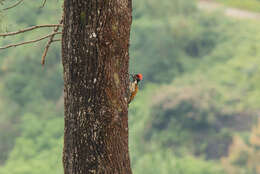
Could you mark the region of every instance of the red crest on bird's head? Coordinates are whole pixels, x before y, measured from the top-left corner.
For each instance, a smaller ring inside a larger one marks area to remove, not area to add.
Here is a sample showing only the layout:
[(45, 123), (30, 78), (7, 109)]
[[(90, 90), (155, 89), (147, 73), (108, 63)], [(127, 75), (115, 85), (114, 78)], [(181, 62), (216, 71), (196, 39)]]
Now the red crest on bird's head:
[(135, 75), (137, 79), (141, 81), (143, 79), (143, 75), (141, 74), (137, 74)]

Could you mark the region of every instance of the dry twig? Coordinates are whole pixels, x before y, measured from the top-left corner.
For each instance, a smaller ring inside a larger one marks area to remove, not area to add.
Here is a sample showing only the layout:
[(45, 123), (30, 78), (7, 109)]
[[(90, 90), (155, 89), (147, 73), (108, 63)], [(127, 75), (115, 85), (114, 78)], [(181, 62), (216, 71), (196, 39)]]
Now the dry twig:
[(45, 25), (38, 25), (23, 29), (18, 31), (6, 33), (0, 33), (0, 36), (7, 37), (5, 36), (10, 36), (26, 32), (36, 29), (41, 28), (51, 27), (55, 27), (62, 26), (61, 24), (47, 24)]
[(9, 7), (2, 9), (3, 11), (8, 10), (17, 6), (24, 1), (22, 0), (18, 1), (16, 3)]
[(15, 44), (11, 44), (3, 47), (0, 47), (0, 49), (6, 49), (12, 47), (16, 47), (22, 45), (28, 44), (41, 41), (42, 40), (53, 36), (53, 38), (56, 34), (60, 34), (63, 32), (57, 32), (50, 34), (40, 38), (33, 40), (28, 41)]
[(61, 39), (51, 39), (51, 37), (45, 48), (42, 56), (41, 63), (44, 67), (45, 61), (45, 59), (49, 48), (51, 44), (51, 43), (59, 41), (61, 41)]
[[(42, 57), (41, 62), (41, 63), (44, 67), (45, 62), (45, 59), (49, 48), (52, 42), (54, 42), (53, 37), (54, 39), (54, 35), (52, 35), (49, 40), (45, 47)], [(60, 26), (57, 26), (56, 26), (53, 31), (53, 33), (57, 32), (58, 31)], [(64, 22), (63, 21), (63, 20), (60, 21), (60, 25)]]
[[(58, 32), (60, 26), (61, 28), (63, 21), (63, 16), (59, 24), (55, 24), (39, 25), (34, 26), (17, 31), (13, 32), (3, 33), (1, 34), (0, 32), (0, 37), (3, 36), (1, 37), (11, 36), (27, 32), (35, 29), (42, 28), (51, 27), (55, 27), (52, 33), (43, 37), (33, 40), (28, 41), (15, 44), (11, 44), (3, 47), (0, 47), (0, 49), (6, 49), (12, 47), (16, 47), (22, 45), (28, 44), (36, 42), (38, 42), (44, 39), (49, 38), (49, 40), (46, 45), (42, 56), (41, 63), (43, 66), (45, 63), (45, 59), (49, 48), (52, 42), (62, 41), (60, 40), (62, 39), (54, 39), (54, 36), (57, 34), (61, 34), (61, 32)], [(15, 4), (10, 7), (4, 9), (2, 10), (7, 10), (16, 6), (20, 4), (23, 0), (20, 0)], [(41, 8), (43, 8), (45, 5), (47, 0), (44, 0)]]

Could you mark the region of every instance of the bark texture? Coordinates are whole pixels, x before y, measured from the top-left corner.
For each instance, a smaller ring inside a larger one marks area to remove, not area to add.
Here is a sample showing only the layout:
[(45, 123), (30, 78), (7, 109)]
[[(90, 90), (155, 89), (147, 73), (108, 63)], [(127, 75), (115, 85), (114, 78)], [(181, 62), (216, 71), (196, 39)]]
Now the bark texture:
[(64, 174), (131, 174), (128, 146), (128, 109), (127, 98), (129, 77), (128, 73), (129, 59), (129, 41), (131, 21), (131, 0), (64, 0), (64, 26), (62, 40), (62, 59), (64, 70), (65, 120), (64, 149), (63, 156)]

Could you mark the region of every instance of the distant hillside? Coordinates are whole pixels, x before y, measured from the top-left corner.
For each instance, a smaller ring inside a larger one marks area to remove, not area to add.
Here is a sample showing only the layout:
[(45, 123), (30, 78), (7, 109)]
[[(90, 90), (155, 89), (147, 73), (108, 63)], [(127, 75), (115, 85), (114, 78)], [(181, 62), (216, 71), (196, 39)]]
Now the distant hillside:
[[(219, 11), (210, 13), (197, 9), (196, 2), (189, 0), (133, 0), (133, 21), (131, 34), (130, 65), (130, 73), (141, 72), (144, 76), (140, 92), (129, 108), (129, 135), (131, 162), (134, 174), (255, 174), (259, 166), (259, 141), (258, 132), (260, 125), (257, 121), (260, 111), (260, 43), (260, 28), (259, 21), (253, 20), (239, 20), (228, 18)], [(60, 44), (53, 45), (48, 54), (45, 67), (41, 67), (40, 63), (42, 48), (46, 43), (39, 44), (1, 51), (0, 68), (0, 174), (63, 174), (62, 166), (63, 112), (62, 100), (63, 96), (62, 65), (60, 60)], [(57, 5), (57, 1), (47, 1), (45, 8), (39, 8), (39, 2), (33, 1), (24, 1), (25, 5), (21, 7), (4, 14), (3, 20), (5, 28), (11, 31), (37, 24), (57, 23), (61, 8), (61, 4)], [(37, 37), (39, 33), (33, 32), (26, 35), (20, 35), (15, 38), (0, 38), (0, 46), (11, 42), (28, 40)], [(42, 29), (39, 35), (44, 35), (47, 31)]]
[(256, 12), (260, 12), (260, 1), (258, 0), (214, 0), (216, 1), (224, 4), (230, 7), (232, 7), (246, 10)]
[[(198, 1), (198, 7), (203, 10), (210, 12), (220, 11), (227, 16), (237, 19), (241, 19), (248, 20), (252, 19), (255, 20), (260, 20), (260, 12), (251, 11), (247, 9), (234, 6), (230, 5), (225, 5), (226, 1), (221, 2), (210, 0), (202, 0)], [(246, 0), (245, 2), (247, 2)], [(259, 4), (260, 6), (260, 3)]]

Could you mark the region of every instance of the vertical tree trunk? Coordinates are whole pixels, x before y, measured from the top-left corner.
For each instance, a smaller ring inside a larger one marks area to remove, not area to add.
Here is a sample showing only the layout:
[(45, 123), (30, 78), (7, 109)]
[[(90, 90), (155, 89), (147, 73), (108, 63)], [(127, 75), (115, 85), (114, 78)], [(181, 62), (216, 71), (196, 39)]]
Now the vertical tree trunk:
[(65, 174), (131, 174), (128, 146), (128, 109), (127, 98), (129, 75), (128, 76), (129, 56), (129, 41), (131, 21), (131, 0), (64, 0), (64, 24), (62, 46), (62, 58), (64, 70), (65, 112), (65, 128), (64, 143), (63, 162)]

